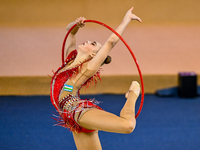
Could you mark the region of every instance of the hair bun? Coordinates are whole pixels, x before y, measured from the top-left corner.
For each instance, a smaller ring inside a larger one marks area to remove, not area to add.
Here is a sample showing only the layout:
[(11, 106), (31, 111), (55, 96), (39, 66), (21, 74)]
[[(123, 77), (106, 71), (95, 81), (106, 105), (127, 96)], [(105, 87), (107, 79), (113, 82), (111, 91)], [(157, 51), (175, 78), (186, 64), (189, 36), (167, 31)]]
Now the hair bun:
[(104, 64), (109, 64), (111, 62), (112, 58), (108, 55), (104, 61)]

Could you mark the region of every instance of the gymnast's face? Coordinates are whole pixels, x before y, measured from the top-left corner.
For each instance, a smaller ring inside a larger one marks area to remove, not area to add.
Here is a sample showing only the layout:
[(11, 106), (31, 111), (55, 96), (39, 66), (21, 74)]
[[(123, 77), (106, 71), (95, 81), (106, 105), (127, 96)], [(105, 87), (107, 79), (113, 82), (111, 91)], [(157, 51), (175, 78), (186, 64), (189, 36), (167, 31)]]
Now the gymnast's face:
[(83, 52), (93, 56), (93, 55), (97, 55), (95, 54), (99, 51), (102, 46), (101, 44), (95, 41), (91, 42), (92, 41), (87, 41), (85, 42), (81, 45), (78, 46), (79, 50)]

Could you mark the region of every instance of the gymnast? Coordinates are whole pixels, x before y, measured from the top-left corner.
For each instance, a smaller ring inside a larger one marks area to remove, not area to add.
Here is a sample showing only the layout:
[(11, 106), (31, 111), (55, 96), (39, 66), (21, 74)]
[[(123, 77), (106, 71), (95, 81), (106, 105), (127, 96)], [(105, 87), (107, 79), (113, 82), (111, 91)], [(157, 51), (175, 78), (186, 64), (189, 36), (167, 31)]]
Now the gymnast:
[[(75, 36), (79, 29), (85, 25), (84, 21), (87, 20), (83, 17), (81, 17), (76, 19), (76, 21), (71, 23), (67, 26), (67, 32), (73, 25), (78, 24), (70, 33), (65, 45), (66, 53), (66, 59), (64, 65), (62, 66), (55, 72), (51, 82), (51, 102), (55, 107), (59, 114), (58, 123), (56, 124), (67, 128), (72, 131), (75, 143), (78, 150), (102, 150), (98, 135), (98, 130), (109, 132), (122, 133), (131, 133), (134, 129), (136, 125), (135, 112), (135, 104), (138, 97), (140, 93), (140, 84), (136, 81), (132, 81), (129, 89), (125, 95), (127, 99), (120, 113), (120, 116), (107, 112), (103, 110), (97, 105), (95, 100), (91, 99), (81, 99), (79, 91), (84, 86), (88, 87), (91, 82), (96, 82), (100, 77), (99, 69), (104, 63), (109, 62), (109, 57), (107, 57), (109, 53), (119, 40), (119, 38), (113, 33), (108, 39), (103, 46), (99, 43), (95, 41), (87, 41), (80, 45), (76, 49), (76, 40)], [(136, 20), (141, 22), (141, 19), (132, 13), (133, 7), (128, 10), (123, 19), (120, 25), (117, 27), (116, 32), (120, 35), (122, 35), (125, 29), (131, 20)]]

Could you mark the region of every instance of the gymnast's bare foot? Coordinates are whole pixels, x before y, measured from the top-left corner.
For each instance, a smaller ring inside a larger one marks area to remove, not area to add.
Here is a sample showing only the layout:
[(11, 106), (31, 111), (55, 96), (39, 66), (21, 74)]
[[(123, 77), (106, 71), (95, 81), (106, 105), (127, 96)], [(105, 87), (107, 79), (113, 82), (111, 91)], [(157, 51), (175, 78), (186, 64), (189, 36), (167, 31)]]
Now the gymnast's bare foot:
[(129, 97), (129, 93), (132, 92), (136, 93), (134, 94), (137, 95), (137, 98), (139, 96), (140, 92), (140, 84), (136, 81), (132, 81), (132, 83), (128, 91), (126, 92), (125, 97), (128, 98)]

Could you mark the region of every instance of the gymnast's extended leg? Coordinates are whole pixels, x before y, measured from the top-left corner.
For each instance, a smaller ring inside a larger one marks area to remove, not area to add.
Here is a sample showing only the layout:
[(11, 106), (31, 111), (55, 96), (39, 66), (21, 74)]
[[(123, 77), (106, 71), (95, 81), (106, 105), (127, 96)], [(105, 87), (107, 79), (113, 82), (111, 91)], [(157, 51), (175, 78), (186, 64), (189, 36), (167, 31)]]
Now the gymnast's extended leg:
[(84, 149), (91, 150), (89, 149), (101, 150), (101, 145), (98, 136), (98, 130), (107, 131), (107, 132), (124, 133), (131, 133), (134, 129), (136, 124), (135, 115), (135, 104), (140, 92), (140, 86), (137, 82), (133, 81), (131, 85), (128, 92), (127, 91), (126, 96), (127, 100), (123, 108), (120, 113), (120, 117), (108, 112), (97, 109), (92, 109), (86, 112), (79, 120), (79, 124), (86, 129), (97, 130), (97, 131), (90, 133), (73, 133), (74, 138), (76, 145), (79, 150), (86, 150)]

